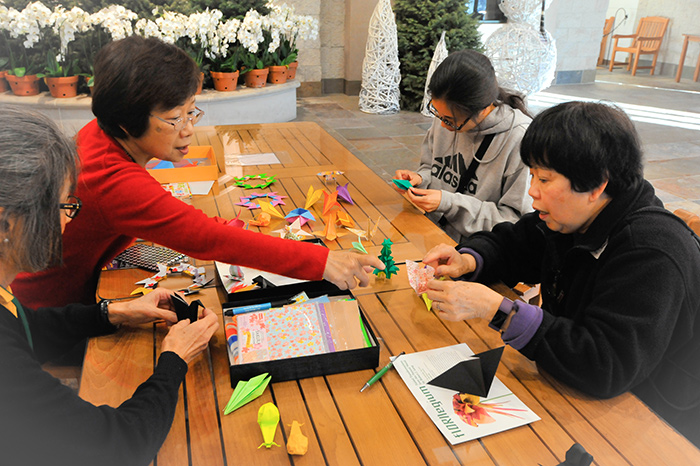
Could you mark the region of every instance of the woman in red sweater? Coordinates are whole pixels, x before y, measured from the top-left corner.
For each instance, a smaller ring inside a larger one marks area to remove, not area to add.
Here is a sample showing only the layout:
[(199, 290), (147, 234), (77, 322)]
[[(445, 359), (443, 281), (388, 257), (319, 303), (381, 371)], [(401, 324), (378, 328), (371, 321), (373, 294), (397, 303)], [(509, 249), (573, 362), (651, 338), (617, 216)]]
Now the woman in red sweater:
[(201, 260), (215, 260), (260, 269), (295, 278), (313, 280), (327, 279), (343, 289), (366, 286), (369, 280), (365, 267), (385, 268), (378, 258), (340, 251), (330, 251), (325, 247), (278, 238), (226, 225), (170, 195), (145, 169), (146, 163), (153, 158), (178, 163), (188, 152), (195, 125), (203, 113), (195, 106), (195, 94), (201, 74), (193, 60), (179, 48), (156, 39), (133, 36), (109, 44), (100, 51), (95, 63), (95, 84), (91, 109), (97, 118), (81, 129), (77, 136), (81, 170), (75, 193), (82, 201), (81, 216), (68, 225), (63, 236), (63, 265), (33, 274), (20, 274), (12, 285), (16, 295), (29, 307), (59, 306), (74, 302), (95, 303), (99, 271), (137, 238), (152, 241)]

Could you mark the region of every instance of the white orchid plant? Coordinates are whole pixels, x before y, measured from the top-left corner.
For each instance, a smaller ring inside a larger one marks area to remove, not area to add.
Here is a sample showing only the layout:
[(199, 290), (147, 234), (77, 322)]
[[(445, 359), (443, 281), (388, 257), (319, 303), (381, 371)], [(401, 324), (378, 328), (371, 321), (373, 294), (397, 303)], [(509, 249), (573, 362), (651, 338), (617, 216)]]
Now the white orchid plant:
[(178, 45), (189, 53), (202, 70), (234, 71), (241, 68), (250, 69), (274, 65), (287, 65), (298, 58), (297, 40), (317, 39), (318, 34), (318, 21), (312, 17), (294, 14), (294, 8), (283, 4), (268, 3), (269, 15), (262, 15), (254, 10), (248, 11), (243, 20), (223, 18), (222, 12), (216, 9), (187, 15), (157, 9), (152, 12), (155, 19), (140, 18), (133, 12), (120, 5), (110, 5), (91, 15), (77, 7), (67, 10), (61, 6), (50, 9), (38, 1), (29, 4), (21, 11), (5, 7), (0, 0), (0, 41), (4, 40), (10, 55), (4, 58), (0, 48), (0, 70), (9, 62), (10, 74), (35, 74), (43, 70), (47, 75), (58, 76), (77, 74), (79, 68), (86, 74), (91, 74), (94, 57), (97, 51), (110, 40), (118, 40), (135, 33), (147, 37), (156, 37), (164, 41)]

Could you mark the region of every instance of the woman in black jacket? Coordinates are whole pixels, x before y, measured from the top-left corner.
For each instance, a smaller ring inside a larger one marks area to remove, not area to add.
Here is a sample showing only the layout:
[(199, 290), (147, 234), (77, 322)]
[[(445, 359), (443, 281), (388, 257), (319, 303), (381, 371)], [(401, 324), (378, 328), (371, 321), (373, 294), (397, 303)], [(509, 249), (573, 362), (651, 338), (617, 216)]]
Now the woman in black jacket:
[[(62, 261), (61, 234), (67, 223), (80, 212), (81, 203), (70, 194), (77, 175), (77, 158), (73, 143), (45, 116), (9, 106), (0, 106), (3, 120), (0, 131), (0, 462), (5, 465), (146, 465), (150, 463), (166, 437), (172, 423), (180, 385), (185, 377), (188, 363), (204, 350), (218, 326), (217, 316), (211, 310), (204, 310), (200, 319), (192, 324), (187, 319), (178, 323), (170, 302), (171, 291), (159, 289), (135, 301), (66, 306), (62, 308), (24, 309), (8, 286), (20, 271), (33, 272)], [(70, 349), (85, 338), (115, 332), (119, 325), (137, 325), (163, 319), (172, 325), (162, 344), (162, 351), (153, 374), (118, 408), (87, 403), (41, 368), (41, 363)]]

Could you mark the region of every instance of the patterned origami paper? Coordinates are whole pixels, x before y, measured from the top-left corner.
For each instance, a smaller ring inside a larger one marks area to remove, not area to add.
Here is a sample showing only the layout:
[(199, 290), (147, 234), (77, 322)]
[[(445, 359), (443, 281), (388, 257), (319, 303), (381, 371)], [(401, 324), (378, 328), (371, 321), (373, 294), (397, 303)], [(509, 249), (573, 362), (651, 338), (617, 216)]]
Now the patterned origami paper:
[(309, 190), (307, 192), (306, 200), (304, 208), (308, 210), (313, 205), (322, 197), (323, 191), (321, 190), (314, 190), (313, 186), (309, 186)]
[(263, 212), (256, 217), (256, 219), (249, 221), (249, 225), (251, 225), (263, 227), (267, 226), (270, 224), (271, 218), (270, 214)]
[(335, 177), (343, 174), (345, 172), (339, 171), (325, 171), (317, 173), (317, 176), (322, 176), (324, 177), (326, 182), (330, 181), (335, 180)]
[(337, 200), (338, 193), (336, 190), (333, 194), (329, 194), (325, 191), (323, 192), (324, 198), (324, 204), (322, 212), (325, 217), (334, 207), (341, 207)]
[(298, 220), (300, 221), (302, 226), (308, 222), (309, 220), (314, 221), (316, 220), (312, 213), (306, 209), (302, 208), (296, 208), (284, 217), (291, 223), (292, 223)]
[[(245, 189), (261, 189), (265, 188), (269, 186), (276, 181), (274, 176), (271, 176), (263, 173), (258, 175), (250, 175), (242, 177), (233, 177), (234, 184)], [(259, 182), (255, 182), (254, 180), (260, 180)]]
[(225, 415), (229, 414), (244, 405), (262, 395), (265, 389), (268, 385), (271, 379), (268, 373), (264, 373), (245, 381), (238, 381), (238, 382), (231, 397), (224, 410)]
[(272, 206), (270, 202), (262, 201), (260, 201), (260, 207), (264, 213), (268, 213), (271, 217), (284, 218), (284, 215), (277, 210), (274, 206)]
[(435, 269), (429, 265), (423, 264), (409, 260), (406, 260), (406, 266), (409, 283), (414, 290), (419, 296), (427, 291), (428, 288), (427, 283), (434, 278)]
[(346, 185), (338, 185), (336, 189), (337, 195), (339, 197), (345, 201), (349, 203), (354, 205), (354, 203), (349, 193), (348, 188), (349, 183), (344, 184)]
[(278, 408), (272, 403), (268, 402), (261, 406), (258, 412), (258, 421), (263, 437), (263, 443), (258, 448), (265, 446), (266, 448), (270, 448), (274, 445), (280, 447), (274, 441), (275, 434), (279, 423), (280, 417)]
[(396, 179), (392, 179), (393, 183), (399, 188), (403, 190), (406, 190), (412, 187), (412, 185), (410, 181), (401, 179), (402, 180)]

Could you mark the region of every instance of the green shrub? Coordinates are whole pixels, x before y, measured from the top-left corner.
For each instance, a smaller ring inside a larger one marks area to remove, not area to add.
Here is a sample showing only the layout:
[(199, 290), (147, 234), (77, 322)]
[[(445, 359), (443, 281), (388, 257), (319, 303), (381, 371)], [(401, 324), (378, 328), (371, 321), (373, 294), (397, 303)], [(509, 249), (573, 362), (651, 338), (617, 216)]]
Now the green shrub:
[(452, 0), (423, 1), (419, 0), (395, 0), (393, 8), (396, 18), (398, 37), (398, 47), (401, 70), (401, 109), (417, 111), (422, 103), (427, 74), (434, 51), (442, 32), (446, 31), (446, 43), (449, 52), (465, 49), (483, 50), (478, 29), (478, 21), (468, 15), (464, 1)]

